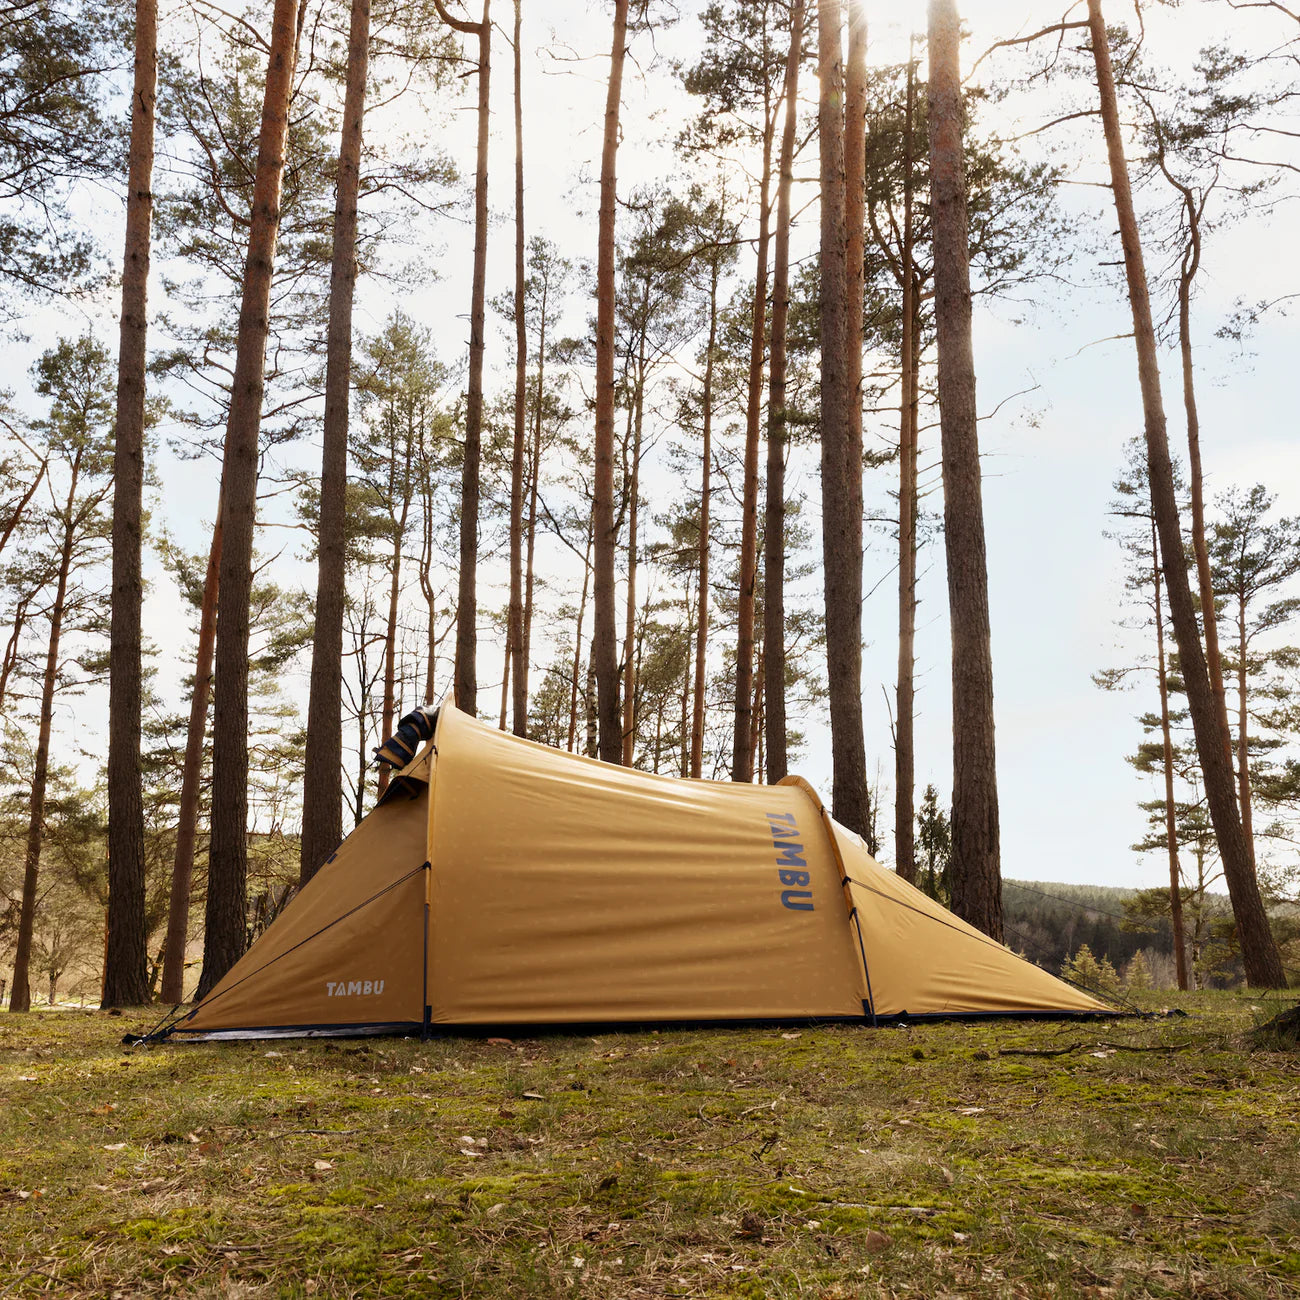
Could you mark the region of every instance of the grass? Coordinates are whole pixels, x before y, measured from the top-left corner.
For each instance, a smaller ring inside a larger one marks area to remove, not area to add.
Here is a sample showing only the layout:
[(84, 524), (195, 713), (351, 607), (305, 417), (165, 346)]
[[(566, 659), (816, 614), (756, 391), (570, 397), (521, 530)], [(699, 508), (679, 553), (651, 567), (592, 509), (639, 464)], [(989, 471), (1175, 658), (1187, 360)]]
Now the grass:
[(1246, 1031), (1281, 1005), (1230, 993), (1182, 997), (1191, 1018), (1083, 1024), (1025, 1023), (642, 1033), (490, 1042), (472, 1039), (331, 1041), (123, 1048), (123, 1030), (146, 1027), (146, 1017), (67, 1012), (0, 1018), (0, 1296), (265, 1296), (576, 1297), (1145, 1296), (1300, 1297), (1300, 1053), (1248, 1048)]

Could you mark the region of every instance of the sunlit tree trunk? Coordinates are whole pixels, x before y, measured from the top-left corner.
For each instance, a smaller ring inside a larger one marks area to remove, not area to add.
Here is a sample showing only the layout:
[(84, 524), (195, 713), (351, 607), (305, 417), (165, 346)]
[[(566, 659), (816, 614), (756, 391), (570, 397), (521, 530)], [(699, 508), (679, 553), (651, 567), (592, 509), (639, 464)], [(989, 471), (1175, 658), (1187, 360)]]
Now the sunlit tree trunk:
[(764, 560), (764, 726), (767, 780), (773, 785), (787, 774), (784, 629), (785, 519), (784, 482), (788, 430), (785, 402), (786, 378), (786, 336), (789, 308), (789, 248), (794, 155), (797, 127), (798, 83), (805, 13), (803, 0), (795, 0), (790, 13), (790, 41), (784, 80), (785, 113), (779, 159), (779, 174), (774, 253), (768, 399)]
[(508, 626), (513, 679), (513, 732), (522, 737), (527, 734), (527, 682), (524, 669), (525, 641), (523, 626), (523, 487), (526, 433), (527, 338), (525, 312), (525, 253), (523, 123), (521, 77), (521, 0), (515, 0), (514, 9), (515, 241), (515, 275), (514, 300), (516, 356), (515, 375), (514, 435), (512, 454), (510, 512), (510, 599)]
[(775, 121), (768, 84), (765, 80), (763, 114), (758, 231), (755, 280), (751, 311), (751, 331), (743, 472), (741, 547), (739, 567), (738, 626), (732, 752), (732, 781), (753, 782), (755, 730), (752, 702), (754, 675), (754, 622), (757, 556), (758, 470), (763, 378), (763, 362), (766, 343), (770, 208), (769, 198)]
[[(523, 698), (527, 704), (534, 603), (535, 571), (534, 567), (542, 444), (545, 358), (549, 285), (544, 280), (540, 308), (537, 382), (535, 392), (535, 409), (533, 425), (529, 487), (529, 502), (526, 532), (525, 583), (522, 626), (523, 650), (520, 663), (523, 680)], [(587, 577), (584, 573), (584, 588)]]
[(818, 0), (819, 131), (821, 188), (821, 466), (826, 635), (832, 750), (833, 815), (848, 828), (865, 835), (870, 823), (861, 701), (862, 501), (860, 441), (855, 444), (854, 406), (860, 398), (853, 386), (855, 371), (850, 359), (850, 314), (862, 308), (851, 302), (846, 211), (844, 84), (841, 49), (843, 18), (841, 0)]
[(914, 162), (915, 64), (908, 57), (903, 184), (904, 210), (900, 266), (902, 282), (899, 518), (899, 640), (896, 693), (895, 762), (895, 855), (897, 872), (910, 883), (915, 883), (914, 724), (915, 625), (916, 619), (918, 399), (917, 390), (917, 314), (914, 254)]
[(213, 812), (205, 922), (205, 951), (198, 995), (204, 996), (243, 954), (246, 943), (248, 760), (248, 641), (259, 442), (270, 297), (298, 29), (299, 0), (275, 0), (266, 81), (222, 479), (222, 542), (214, 680)]
[(299, 881), (304, 885), (342, 840), (342, 656), (345, 585), (347, 448), (351, 381), (353, 300), (357, 271), (358, 196), (369, 47), (370, 0), (351, 0), (347, 74), (336, 193), (327, 338), (317, 584), (307, 727)]
[(628, 490), (628, 568), (625, 613), (624, 672), (621, 762), (626, 766), (633, 766), (635, 750), (637, 670), (633, 653), (636, 630), (636, 599), (639, 555), (638, 546), (640, 467), (642, 452), (644, 401), (646, 379), (645, 334), (642, 330), (637, 366), (633, 419), (633, 441)]
[(1000, 843), (995, 755), (991, 642), (975, 393), (966, 183), (963, 151), (964, 111), (960, 70), (960, 23), (953, 0), (931, 0), (929, 8), (929, 117), (936, 326), (944, 495), (944, 523), (952, 648), (953, 770), (952, 852), (953, 911), (998, 941), (1002, 938)]
[(1201, 646), (1186, 564), (1173, 478), (1146, 275), (1125, 157), (1107, 34), (1099, 0), (1088, 0), (1089, 27), (1112, 184), (1124, 257), (1142, 395), (1152, 509), (1155, 514), (1171, 618), (1209, 806), (1233, 908), (1247, 982), (1254, 987), (1285, 987), (1286, 980), (1277, 946), (1272, 935), (1234, 795), (1232, 765), (1223, 745), (1218, 710)]
[(1163, 756), (1166, 836), (1170, 882), (1170, 904), (1177, 985), (1180, 990), (1190, 989), (1183, 912), (1174, 787), (1173, 748), (1170, 720), (1168, 680), (1165, 646), (1158, 539), (1153, 515), (1151, 534), (1152, 573), (1157, 644), (1157, 660)]
[(589, 527), (584, 555), (583, 582), (576, 623), (574, 655), (572, 669), (570, 711), (567, 745), (568, 752), (574, 752), (577, 731), (579, 690), (578, 685), (582, 659), (582, 645), (583, 629), (591, 575), (592, 532)]
[(690, 739), (690, 775), (697, 778), (702, 775), (702, 767), (706, 698), (706, 670), (710, 592), (710, 523), (712, 488), (712, 424), (713, 394), (718, 322), (718, 292), (720, 272), (719, 259), (715, 251), (710, 268), (709, 326), (706, 349), (702, 399), (702, 428), (700, 518), (698, 545), (698, 592), (696, 616), (693, 705)]
[(477, 574), (485, 333), (486, 262), (488, 230), (488, 161), (491, 39), (490, 0), (484, 0), (481, 22), (471, 23), (452, 18), (440, 0), (434, 1), (441, 19), (459, 33), (478, 37), (477, 157), (475, 187), (475, 227), (468, 382), (465, 419), (465, 438), (461, 486), (459, 572), (454, 693), (457, 707), (472, 715), (477, 713)]
[(108, 770), (109, 817), (107, 946), (103, 986), (104, 1006), (138, 1005), (150, 1001), (147, 971), (145, 903), (144, 819), (140, 773), (142, 693), (142, 644), (141, 629), (147, 290), (150, 260), (157, 54), (157, 0), (136, 0), (134, 70), (128, 174), (127, 217), (123, 270), (114, 461)]
[[(1196, 395), (1190, 324), (1190, 299), (1193, 282), (1199, 270), (1201, 257), (1201, 219), (1205, 199), (1198, 201), (1192, 190), (1177, 179), (1167, 165), (1163, 135), (1157, 127), (1158, 162), (1164, 176), (1180, 195), (1187, 224), (1187, 242), (1180, 262), (1178, 290), (1178, 330), (1184, 404), (1189, 454), (1188, 471), (1191, 507), (1191, 536), (1197, 571), (1207, 670), (1216, 702), (1224, 749), (1231, 756), (1232, 742), (1227, 710), (1224, 674), (1219, 643), (1214, 591), (1205, 528), (1203, 475), (1199, 434), (1199, 413)], [(1247, 836), (1253, 856), (1253, 840), (1248, 831)]]
[(75, 544), (77, 517), (75, 505), (83, 454), (79, 449), (72, 462), (70, 484), (64, 512), (64, 531), (54, 598), (51, 609), (30, 799), (23, 886), (13, 967), (13, 980), (9, 1008), (11, 1014), (30, 1011), (30, 965), (44, 828), (45, 803), (54, 700), (58, 678), (59, 654), (69, 578)]
[(623, 749), (620, 712), (616, 630), (615, 573), (616, 532), (613, 495), (615, 316), (615, 244), (616, 166), (622, 76), (627, 36), (628, 0), (615, 0), (613, 37), (604, 124), (600, 188), (596, 294), (597, 310), (595, 373), (595, 467), (593, 505), (594, 560), (594, 623), (591, 660), (596, 682), (599, 756), (607, 762), (621, 763)]
[(175, 1005), (184, 1000), (184, 973), (201, 784), (203, 751), (211, 689), (221, 551), (221, 504), (219, 499), (203, 588), (196, 660), (182, 773), (161, 991), (162, 1001)]

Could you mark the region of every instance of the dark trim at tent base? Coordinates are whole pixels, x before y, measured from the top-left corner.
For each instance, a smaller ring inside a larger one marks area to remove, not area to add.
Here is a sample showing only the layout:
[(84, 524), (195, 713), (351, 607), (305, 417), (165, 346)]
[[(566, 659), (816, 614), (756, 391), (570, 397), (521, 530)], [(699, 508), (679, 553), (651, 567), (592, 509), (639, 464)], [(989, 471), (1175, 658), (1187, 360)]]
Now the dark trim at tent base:
[(398, 1036), (408, 1037), (420, 1034), (423, 1025), (417, 1021), (371, 1023), (292, 1025), (220, 1028), (205, 1030), (170, 1029), (140, 1041), (145, 1042), (229, 1042), (296, 1038)]
[(503, 1037), (524, 1038), (620, 1033), (627, 1034), (655, 1030), (812, 1028), (841, 1026), (902, 1027), (918, 1022), (1055, 1021), (1085, 1021), (1133, 1018), (1137, 1013), (1122, 1011), (1033, 1010), (979, 1012), (872, 1015), (868, 1010), (863, 1015), (765, 1018), (731, 1018), (676, 1020), (561, 1022), (499, 1022), (487, 1024), (430, 1023), (426, 1020), (375, 1024), (266, 1026), (205, 1030), (172, 1029), (146, 1041), (237, 1041), (278, 1038), (398, 1036), (427, 1039)]

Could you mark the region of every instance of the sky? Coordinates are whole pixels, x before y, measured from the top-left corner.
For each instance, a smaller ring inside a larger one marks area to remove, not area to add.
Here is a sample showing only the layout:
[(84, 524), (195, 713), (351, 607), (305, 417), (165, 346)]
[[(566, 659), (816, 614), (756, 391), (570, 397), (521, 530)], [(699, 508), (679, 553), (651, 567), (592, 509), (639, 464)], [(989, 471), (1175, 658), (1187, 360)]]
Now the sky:
[[(1106, 693), (1091, 681), (1095, 672), (1133, 659), (1137, 642), (1123, 627), (1118, 548), (1102, 535), (1125, 441), (1142, 430), (1135, 364), (1125, 303), (1105, 270), (1085, 261), (1031, 303), (977, 305), (975, 335), (985, 492), (1004, 877), (1124, 885), (1156, 885), (1167, 870), (1157, 854), (1142, 860), (1130, 848), (1145, 829), (1137, 802), (1152, 790), (1124, 761), (1141, 736), (1135, 716), (1154, 705), (1154, 692)], [(1300, 329), (1293, 318), (1271, 315), (1244, 353), (1211, 337), (1238, 299), (1266, 298), (1300, 287), (1300, 246), (1286, 208), (1278, 216), (1243, 222), (1213, 239), (1196, 314), (1207, 493), (1263, 480), (1279, 495), (1281, 510), (1300, 514), (1300, 453), (1295, 374)], [(524, 83), (528, 224), (575, 258), (594, 258), (600, 135), (610, 34), (608, 5), (580, 0), (525, 0)], [(700, 43), (694, 4), (684, 3), (679, 23), (635, 44), (625, 78), (619, 193), (678, 171), (670, 146), (687, 106), (671, 75), (671, 59), (690, 59)], [(866, 554), (863, 693), (869, 766), (884, 779), (883, 858), (889, 861), (892, 758), (888, 704), (896, 669), (896, 593), (888, 538), (877, 536)], [(949, 650), (940, 544), (923, 555), (918, 634), (917, 783), (950, 786)], [(466, 348), (471, 229), (463, 220), (443, 220), (430, 232), (439, 279), (401, 305), (433, 328), (442, 358), (456, 361)], [(508, 47), (498, 38), (493, 80), (488, 295), (507, 289), (512, 271), (512, 136)], [(205, 546), (215, 504), (214, 466), (179, 462), (164, 454), (159, 468), (169, 521), (181, 542), (195, 550)], [(1152, 55), (1174, 64), (1225, 34), (1222, 5), (1190, 4), (1145, 15)], [(163, 650), (162, 689), (177, 701), (192, 646), (188, 619), (156, 563), (145, 628)], [(1015, 0), (964, 3), (966, 67), (991, 42), (1034, 29), (1055, 16)], [(872, 61), (905, 58), (909, 22), (924, 25), (924, 5), (866, 4)], [(462, 100), (439, 118), (401, 125), (425, 129), (456, 157), (468, 182), (473, 166), (472, 78)], [(1094, 262), (1120, 257), (1106, 191), (1079, 185), (1062, 195), (1108, 244)], [(796, 770), (830, 794), (829, 731), (814, 718)], [(488, 391), (507, 385), (514, 359), (502, 325), (488, 319)], [(1104, 160), (1099, 129), (1070, 136), (1079, 180), (1098, 180)], [(374, 333), (395, 304), (388, 290), (362, 285), (356, 327)], [(1045, 100), (1022, 96), (995, 109), (1014, 132), (1053, 115)], [(1175, 357), (1162, 358), (1171, 440), (1182, 438)], [(795, 460), (791, 486), (809, 493), (809, 526), (820, 534), (813, 464)], [(1228, 20), (1253, 42), (1271, 39), (1270, 18), (1242, 11)], [(544, 543), (538, 563), (561, 586), (574, 569), (562, 550)], [(868, 474), (866, 505), (884, 509), (896, 469)], [(480, 681), (486, 698), (499, 677), (500, 650), (489, 643), (481, 651)], [(280, 564), (281, 577), (311, 586), (311, 568), (290, 550)], [(794, 234), (796, 253), (816, 240), (816, 211), (805, 214)], [(866, 427), (868, 444), (893, 436), (884, 417)], [(922, 464), (935, 464), (937, 433), (923, 433)], [(120, 206), (109, 200), (96, 219), (120, 226)], [(58, 326), (42, 319), (33, 331), (36, 346)], [(306, 702), (306, 672), (285, 687)], [(572, 306), (572, 329), (579, 329), (590, 303)], [(1131, 11), (1112, 3), (1109, 21), (1131, 20)], [(110, 330), (111, 303), (90, 310)], [(649, 493), (670, 491), (671, 483), (651, 478)], [(498, 0), (496, 19), (508, 23), (509, 8)], [(504, 587), (504, 568), (483, 575)], [(298, 459), (309, 465), (317, 453), (305, 446)]]

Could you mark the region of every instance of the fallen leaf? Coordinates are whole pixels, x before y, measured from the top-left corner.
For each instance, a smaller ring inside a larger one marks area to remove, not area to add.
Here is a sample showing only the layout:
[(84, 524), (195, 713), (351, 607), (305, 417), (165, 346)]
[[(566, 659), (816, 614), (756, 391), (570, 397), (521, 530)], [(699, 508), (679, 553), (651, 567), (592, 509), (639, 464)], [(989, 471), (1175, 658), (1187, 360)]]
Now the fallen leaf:
[(787, 1041), (792, 1041), (801, 1038), (801, 1033), (797, 1032), (792, 1032), (788, 1033), (782, 1033), (781, 1038)]
[(128, 1145), (124, 1142), (118, 1142), (120, 1143), (109, 1144), (105, 1145), (103, 1149), (107, 1151), (119, 1151), (124, 1149)]
[(1138, 1202), (1134, 1202), (1129, 1204), (1129, 1210), (1132, 1215), (1137, 1218), (1145, 1218), (1148, 1212), (1146, 1206)]
[(490, 1037), (485, 1040), (488, 1045), (513, 1045), (513, 1040), (502, 1037)]
[(277, 1051), (272, 1050), (264, 1053), (264, 1058), (280, 1058), (283, 1054)]
[(332, 1162), (327, 1160), (318, 1159), (314, 1161), (313, 1168), (318, 1171), (324, 1171), (331, 1170), (335, 1167)]
[(488, 1208), (484, 1213), (489, 1216), (495, 1216), (507, 1207), (505, 1203), (497, 1203)]
[(887, 1249), (892, 1243), (892, 1239), (888, 1234), (875, 1230), (868, 1230), (865, 1234), (863, 1240), (863, 1247), (870, 1254), (880, 1253)]
[(22, 1076), (18, 1076), (18, 1081), (30, 1082), (34, 1082), (38, 1081), (38, 1076), (32, 1076), (24, 1075)]
[(541, 1100), (545, 1099), (544, 1095), (536, 1092), (527, 1091), (522, 1094), (524, 1099), (529, 1100)]
[(960, 1108), (957, 1113), (966, 1116), (973, 1116), (985, 1113), (985, 1108), (976, 1106), (970, 1107)]

